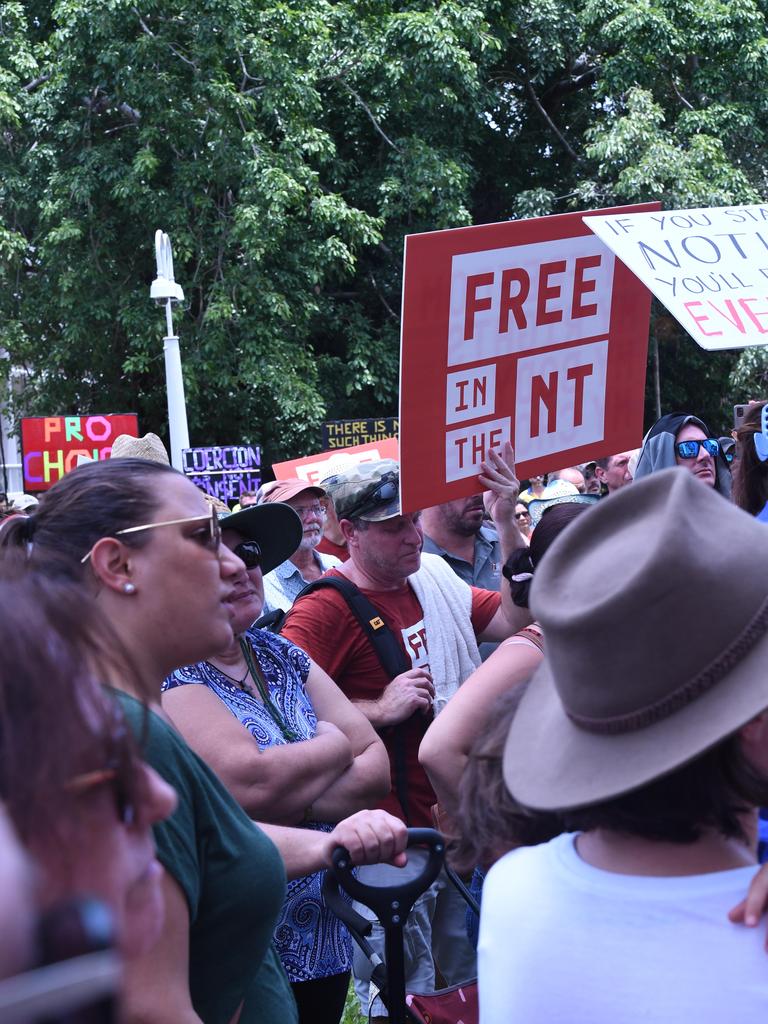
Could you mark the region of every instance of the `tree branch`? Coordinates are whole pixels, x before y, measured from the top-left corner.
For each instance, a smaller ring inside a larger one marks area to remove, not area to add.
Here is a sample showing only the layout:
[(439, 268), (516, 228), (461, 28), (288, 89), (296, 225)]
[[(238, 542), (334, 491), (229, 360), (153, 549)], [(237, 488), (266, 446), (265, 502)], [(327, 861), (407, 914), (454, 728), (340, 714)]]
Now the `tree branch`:
[(378, 121), (368, 106), (354, 88), (341, 78), (338, 78), (341, 83), (352, 95), (365, 112), (373, 125), (376, 131), (387, 144), (396, 151), (399, 152), (399, 148), (386, 134), (380, 125)]
[(22, 91), (30, 93), (50, 79), (51, 75), (48, 73), (34, 79), (22, 86)]
[(594, 84), (597, 78), (598, 68), (593, 68), (588, 71), (575, 77), (567, 78), (557, 82), (542, 94), (541, 99), (542, 106), (547, 110), (552, 109), (560, 98), (590, 86)]
[(526, 81), (525, 86), (528, 94), (537, 110), (554, 135), (556, 136), (566, 151), (573, 160), (577, 162), (582, 162), (582, 158), (575, 152), (563, 135), (554, 123), (549, 115), (542, 105), (530, 81)]
[(390, 316), (395, 322), (399, 322), (399, 316), (394, 312), (381, 291), (372, 273), (370, 279), (376, 293), (382, 304)]
[(692, 111), (695, 109), (691, 103), (681, 94), (675, 81), (673, 73), (670, 72), (670, 81), (674, 94), (683, 106), (687, 109)]

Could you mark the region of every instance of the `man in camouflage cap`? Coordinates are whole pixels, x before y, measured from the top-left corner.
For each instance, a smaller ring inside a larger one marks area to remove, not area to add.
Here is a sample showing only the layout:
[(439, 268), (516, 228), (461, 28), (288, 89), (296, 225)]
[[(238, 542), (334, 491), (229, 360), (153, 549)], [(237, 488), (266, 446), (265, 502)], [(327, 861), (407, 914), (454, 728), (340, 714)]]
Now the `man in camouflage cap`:
[(358, 463), (346, 471), (330, 477), (322, 483), (333, 501), (338, 519), (364, 519), (368, 521), (382, 521), (400, 514), (399, 488), (399, 463), (392, 459), (383, 459), (375, 461)]
[[(377, 610), (374, 628), (388, 627), (402, 650), (403, 670), (393, 678), (385, 670), (370, 639), (339, 592), (327, 586), (298, 599), (288, 615), (281, 633), (308, 653), (372, 722), (389, 750), (393, 790), (380, 805), (413, 827), (430, 827), (435, 794), (418, 760), (418, 748), (431, 719), (465, 678), (480, 664), (477, 640), (499, 641), (529, 623), (530, 615), (513, 604), (510, 594), (474, 588), (461, 581), (438, 555), (423, 555), (420, 513), (401, 513), (399, 494), (399, 464), (392, 459), (358, 464), (323, 482), (333, 501), (350, 558), (325, 576), (341, 575), (356, 586)], [(464, 906), (442, 876), (416, 903), (407, 923), (406, 970), (409, 989), (419, 991), (433, 987), (435, 962), (449, 986), (474, 976), (474, 955), (466, 939)], [(494, 519), (507, 555), (520, 541), (513, 514), (519, 490), (509, 445), (503, 455), (492, 449), (480, 475), (486, 507)], [(399, 870), (383, 865), (359, 869), (359, 878), (370, 884), (399, 884), (423, 868), (424, 850), (410, 851), (408, 867)], [(377, 996), (369, 1007), (369, 964), (362, 958), (355, 961), (355, 986), (365, 1014), (383, 1020), (386, 1012)], [(383, 933), (375, 922), (371, 942), (383, 955)], [(372, 912), (356, 905), (370, 920)]]

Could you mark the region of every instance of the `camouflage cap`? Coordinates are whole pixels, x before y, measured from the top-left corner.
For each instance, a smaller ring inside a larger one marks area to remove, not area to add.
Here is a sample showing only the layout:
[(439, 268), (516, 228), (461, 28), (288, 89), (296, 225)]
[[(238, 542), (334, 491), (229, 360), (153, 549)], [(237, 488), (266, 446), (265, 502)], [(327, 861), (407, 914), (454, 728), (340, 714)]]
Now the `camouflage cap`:
[(375, 522), (390, 519), (400, 514), (399, 481), (399, 463), (391, 458), (376, 461), (359, 463), (340, 473), (323, 480), (323, 486), (333, 500), (338, 519), (359, 519)]

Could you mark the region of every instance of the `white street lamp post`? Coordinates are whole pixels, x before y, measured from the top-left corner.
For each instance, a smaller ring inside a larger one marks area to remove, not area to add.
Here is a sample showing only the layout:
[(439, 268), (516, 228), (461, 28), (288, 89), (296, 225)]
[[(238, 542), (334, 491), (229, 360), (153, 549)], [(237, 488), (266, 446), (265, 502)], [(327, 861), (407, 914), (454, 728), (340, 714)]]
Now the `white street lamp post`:
[(184, 301), (183, 289), (175, 282), (171, 244), (168, 235), (157, 229), (155, 236), (157, 275), (151, 286), (150, 297), (159, 304), (165, 306), (167, 335), (164, 339), (164, 348), (171, 457), (172, 465), (182, 472), (182, 449), (190, 447), (178, 335), (173, 334), (172, 306)]

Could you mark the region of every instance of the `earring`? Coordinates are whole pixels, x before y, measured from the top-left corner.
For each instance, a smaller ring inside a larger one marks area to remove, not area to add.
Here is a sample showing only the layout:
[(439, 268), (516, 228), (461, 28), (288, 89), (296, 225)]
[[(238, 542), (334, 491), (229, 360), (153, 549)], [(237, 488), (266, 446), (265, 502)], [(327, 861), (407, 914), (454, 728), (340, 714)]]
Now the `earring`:
[(136, 588), (134, 584), (130, 582), (125, 582), (122, 587), (124, 594), (133, 594), (136, 592)]

